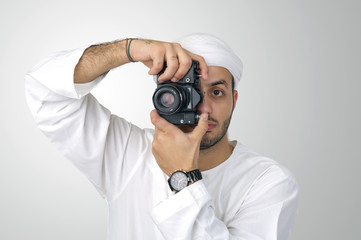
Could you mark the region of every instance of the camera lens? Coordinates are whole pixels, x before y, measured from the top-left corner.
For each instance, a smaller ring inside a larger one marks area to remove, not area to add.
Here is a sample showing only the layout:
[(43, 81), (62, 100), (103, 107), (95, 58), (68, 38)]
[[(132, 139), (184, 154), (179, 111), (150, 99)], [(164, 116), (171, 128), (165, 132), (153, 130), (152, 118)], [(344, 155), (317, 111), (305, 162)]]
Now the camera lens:
[(168, 108), (172, 106), (174, 103), (174, 99), (175, 101), (174, 95), (170, 94), (172, 93), (167, 92), (165, 93), (163, 93), (160, 97), (160, 101), (163, 106)]
[(153, 102), (154, 106), (157, 110), (163, 114), (168, 115), (173, 114), (180, 110), (184, 104), (185, 98), (183, 89), (173, 84), (165, 84), (157, 88), (153, 96)]

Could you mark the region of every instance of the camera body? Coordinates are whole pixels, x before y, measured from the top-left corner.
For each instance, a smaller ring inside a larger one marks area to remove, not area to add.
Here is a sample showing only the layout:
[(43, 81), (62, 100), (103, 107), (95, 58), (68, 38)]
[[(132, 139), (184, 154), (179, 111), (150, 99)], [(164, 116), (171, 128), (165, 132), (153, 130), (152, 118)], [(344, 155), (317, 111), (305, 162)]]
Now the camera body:
[(166, 70), (166, 64), (161, 72), (157, 74), (156, 78), (157, 82), (157, 87), (153, 95), (153, 104), (159, 114), (169, 122), (176, 125), (190, 125), (197, 124), (200, 116), (200, 112), (196, 110), (196, 106), (203, 101), (203, 93), (200, 92), (200, 79), (198, 63), (197, 61), (193, 61), (191, 67), (185, 76), (177, 82), (167, 81), (159, 84), (158, 77)]

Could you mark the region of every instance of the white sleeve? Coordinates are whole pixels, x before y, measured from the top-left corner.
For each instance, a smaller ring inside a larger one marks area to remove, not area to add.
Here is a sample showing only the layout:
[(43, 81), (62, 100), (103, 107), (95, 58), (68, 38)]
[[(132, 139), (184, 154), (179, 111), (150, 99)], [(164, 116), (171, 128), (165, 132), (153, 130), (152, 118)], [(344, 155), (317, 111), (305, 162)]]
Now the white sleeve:
[[(113, 115), (88, 92), (101, 81), (105, 74), (86, 84), (73, 84), (73, 76), (75, 67), (86, 48), (81, 48), (73, 50), (58, 53), (46, 59), (29, 71), (25, 78), (26, 97), (30, 109), (39, 128), (64, 156), (70, 160), (78, 169), (86, 175), (103, 197), (108, 197), (116, 191), (114, 184), (113, 177), (118, 177), (123, 172), (130, 172), (135, 163), (122, 164), (119, 160), (127, 152), (133, 152), (132, 147), (140, 145), (145, 140), (143, 132), (123, 119)], [(109, 150), (113, 146), (117, 145), (117, 151)], [(139, 144), (128, 144), (136, 141)], [(117, 184), (118, 189), (122, 187)], [(107, 162), (111, 160), (115, 162)]]
[[(271, 168), (257, 179), (248, 193), (246, 200), (240, 205), (242, 206), (234, 216), (227, 216), (228, 221), (222, 221), (216, 217), (213, 205), (213, 201), (201, 180), (193, 184), (161, 203), (152, 210), (151, 215), (154, 222), (167, 240), (175, 239), (210, 240), (224, 240), (228, 239), (247, 240), (285, 240), (288, 238), (290, 231), (295, 219), (298, 199), (298, 186), (294, 178), (287, 172), (278, 168)], [(237, 198), (237, 193), (231, 194)]]

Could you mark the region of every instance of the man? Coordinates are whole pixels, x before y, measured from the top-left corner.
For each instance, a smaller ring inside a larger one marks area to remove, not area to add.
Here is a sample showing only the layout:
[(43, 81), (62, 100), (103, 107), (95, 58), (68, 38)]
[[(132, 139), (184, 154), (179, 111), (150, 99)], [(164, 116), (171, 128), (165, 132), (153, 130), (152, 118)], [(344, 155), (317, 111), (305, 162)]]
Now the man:
[[(236, 141), (228, 141), (227, 131), (238, 96), (236, 88), (242, 74), (242, 63), (227, 44), (214, 36), (203, 34), (191, 34), (174, 43), (137, 39), (130, 39), (59, 53), (45, 60), (26, 75), (26, 86), (28, 103), (38, 125), (51, 142), (84, 173), (107, 201), (109, 205), (109, 230), (108, 239), (247, 239), (287, 239), (295, 218), (298, 190), (297, 183), (287, 169), (270, 159), (261, 156)], [(150, 68), (149, 74), (154, 75), (160, 73), (165, 61), (168, 67), (159, 78), (160, 83), (169, 80), (176, 82), (184, 76), (190, 67), (192, 60), (198, 61), (201, 71), (201, 90), (204, 94), (204, 101), (197, 106), (202, 114), (197, 125), (178, 127), (167, 122), (154, 109), (149, 116), (156, 130), (141, 129), (110, 113), (89, 93), (106, 75), (109, 70), (133, 61), (141, 62)]]

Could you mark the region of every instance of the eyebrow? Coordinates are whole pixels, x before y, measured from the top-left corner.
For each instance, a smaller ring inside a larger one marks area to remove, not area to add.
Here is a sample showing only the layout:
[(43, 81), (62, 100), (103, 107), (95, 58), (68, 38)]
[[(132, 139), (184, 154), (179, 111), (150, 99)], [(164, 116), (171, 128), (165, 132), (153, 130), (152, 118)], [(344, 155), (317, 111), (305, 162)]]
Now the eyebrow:
[(210, 86), (213, 86), (222, 85), (222, 84), (226, 86), (224, 87), (228, 88), (229, 85), (228, 84), (225, 80), (221, 79), (217, 81), (210, 84)]

